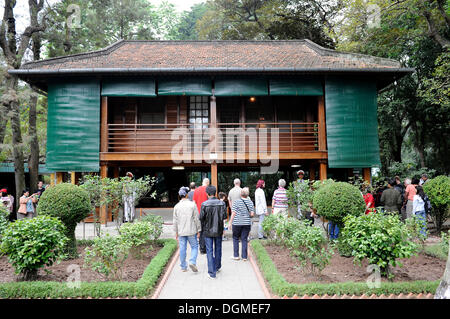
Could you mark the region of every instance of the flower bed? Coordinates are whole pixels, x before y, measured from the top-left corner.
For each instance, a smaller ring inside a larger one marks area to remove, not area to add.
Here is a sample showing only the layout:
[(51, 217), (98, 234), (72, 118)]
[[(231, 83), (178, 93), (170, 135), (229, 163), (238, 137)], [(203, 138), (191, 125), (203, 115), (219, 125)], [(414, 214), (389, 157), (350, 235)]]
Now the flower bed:
[(157, 255), (153, 257), (145, 269), (141, 277), (136, 281), (111, 281), (81, 282), (79, 287), (71, 288), (66, 282), (46, 281), (16, 282), (0, 283), (0, 298), (91, 298), (146, 297), (150, 295), (167, 264), (177, 247), (177, 242), (173, 239), (164, 239), (157, 242), (163, 246), (160, 250)]

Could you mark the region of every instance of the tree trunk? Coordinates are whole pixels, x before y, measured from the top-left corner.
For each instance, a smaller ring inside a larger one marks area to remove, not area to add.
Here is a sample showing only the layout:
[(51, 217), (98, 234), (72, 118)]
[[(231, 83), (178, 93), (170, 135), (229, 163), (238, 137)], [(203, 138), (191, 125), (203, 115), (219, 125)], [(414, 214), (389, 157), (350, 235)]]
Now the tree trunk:
[(30, 194), (37, 192), (37, 187), (39, 171), (39, 144), (37, 134), (37, 129), (36, 125), (37, 119), (36, 110), (38, 97), (34, 92), (30, 98), (29, 105), (29, 125), (30, 147), (30, 156), (28, 162), (30, 181)]
[[(21, 193), (25, 188), (24, 156), (23, 153), (23, 144), (20, 123), (20, 119), (19, 102), (15, 101), (11, 103), (11, 114), (12, 142), (14, 162), (15, 173), (16, 193), (16, 207), (18, 208), (19, 204), (19, 200)], [(16, 87), (8, 89), (16, 91), (17, 87), (17, 79), (16, 82)]]
[(450, 250), (449, 248), (449, 253), (443, 278), (442, 279), (439, 286), (438, 287), (435, 294), (435, 299), (450, 299)]

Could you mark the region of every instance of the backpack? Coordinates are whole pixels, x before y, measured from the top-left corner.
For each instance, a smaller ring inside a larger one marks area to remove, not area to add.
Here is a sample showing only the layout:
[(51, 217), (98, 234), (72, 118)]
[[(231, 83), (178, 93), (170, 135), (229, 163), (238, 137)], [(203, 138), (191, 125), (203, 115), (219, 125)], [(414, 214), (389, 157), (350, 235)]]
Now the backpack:
[(428, 197), (425, 194), (424, 201), (424, 206), (426, 214), (430, 214), (432, 209), (432, 206), (430, 201)]

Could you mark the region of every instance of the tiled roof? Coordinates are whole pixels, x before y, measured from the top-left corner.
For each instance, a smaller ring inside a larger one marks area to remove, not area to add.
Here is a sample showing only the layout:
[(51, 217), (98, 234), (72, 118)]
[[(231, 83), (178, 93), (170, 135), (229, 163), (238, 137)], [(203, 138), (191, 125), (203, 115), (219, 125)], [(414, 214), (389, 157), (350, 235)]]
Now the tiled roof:
[(388, 70), (401, 69), (400, 63), (394, 60), (381, 58), (358, 54), (344, 53), (324, 48), (308, 40), (276, 41), (144, 41), (122, 40), (102, 50), (80, 54), (43, 60), (24, 64), (21, 69), (50, 71), (76, 69), (129, 69), (155, 69), (206, 70), (263, 70), (267, 71), (283, 69), (289, 71), (306, 70), (367, 70), (371, 69)]

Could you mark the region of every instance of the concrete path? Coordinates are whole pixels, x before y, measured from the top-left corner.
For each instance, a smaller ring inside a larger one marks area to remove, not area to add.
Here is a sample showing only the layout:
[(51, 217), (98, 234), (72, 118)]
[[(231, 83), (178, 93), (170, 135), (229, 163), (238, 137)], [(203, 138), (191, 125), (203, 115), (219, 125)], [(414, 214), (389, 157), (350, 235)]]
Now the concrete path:
[[(172, 270), (159, 295), (158, 299), (227, 299), (231, 298), (236, 299), (265, 299), (266, 297), (257, 277), (250, 261), (235, 261), (231, 259), (233, 248), (232, 239), (222, 242), (222, 266), (221, 270), (217, 275), (216, 279), (212, 279), (207, 276), (207, 260), (206, 255), (199, 254), (197, 258), (197, 266), (199, 271), (195, 273), (188, 268), (188, 272), (182, 272), (180, 266), (179, 258), (175, 261), (175, 265)], [(190, 248), (188, 244), (187, 261), (189, 260), (190, 252)]]

